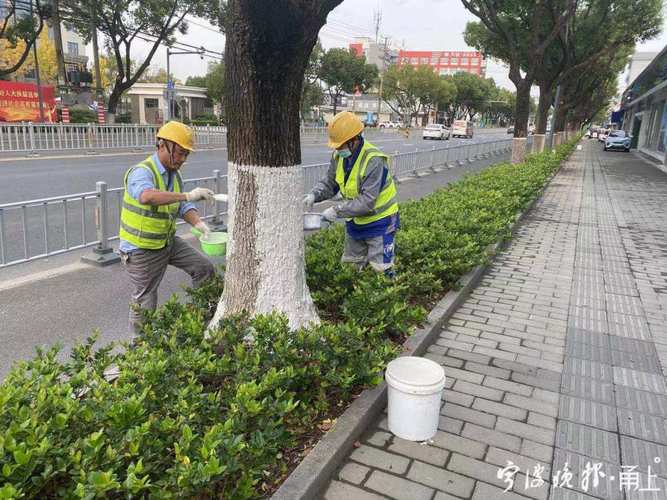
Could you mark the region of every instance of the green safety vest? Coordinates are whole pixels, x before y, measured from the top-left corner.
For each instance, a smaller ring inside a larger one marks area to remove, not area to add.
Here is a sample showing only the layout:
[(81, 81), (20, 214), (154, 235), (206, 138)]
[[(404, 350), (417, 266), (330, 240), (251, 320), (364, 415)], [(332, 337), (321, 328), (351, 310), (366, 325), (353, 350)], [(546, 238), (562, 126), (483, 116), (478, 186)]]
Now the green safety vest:
[[(359, 188), (365, 175), (366, 170), (368, 163), (372, 158), (379, 157), (384, 158), (388, 163), (389, 157), (382, 152), (368, 141), (364, 141), (361, 151), (359, 153), (346, 182), (344, 168), (344, 159), (339, 156), (338, 160), (336, 174), (336, 180), (343, 198), (348, 200), (356, 198), (359, 194)], [(373, 213), (365, 216), (355, 217), (352, 220), (357, 224), (363, 225), (371, 223), (398, 212), (398, 204), (396, 200), (397, 192), (393, 179), (389, 171), (386, 180), (375, 203), (374, 209)]]
[[(158, 206), (142, 204), (128, 193), (128, 178), (131, 171), (136, 168), (146, 168), (152, 173), (156, 189), (160, 191), (167, 191), (164, 180), (152, 158), (150, 157), (127, 171), (124, 178), (125, 189), (120, 220), (119, 238), (139, 248), (153, 250), (160, 249), (166, 246), (175, 233), (176, 229), (176, 221), (180, 204), (179, 202)], [(180, 174), (176, 172), (173, 188), (173, 192), (178, 193), (182, 192), (183, 181)]]

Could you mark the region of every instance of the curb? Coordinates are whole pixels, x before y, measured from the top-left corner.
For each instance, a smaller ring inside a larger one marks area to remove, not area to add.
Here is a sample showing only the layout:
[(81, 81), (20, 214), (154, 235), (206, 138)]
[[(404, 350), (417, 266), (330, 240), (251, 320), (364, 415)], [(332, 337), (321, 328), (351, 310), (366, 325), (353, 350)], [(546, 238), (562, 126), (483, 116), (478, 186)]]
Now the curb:
[[(372, 422), (383, 410), (387, 401), (387, 386), (384, 380), (378, 386), (364, 390), (361, 394), (336, 421), (334, 425), (294, 470), (272, 496), (271, 500), (310, 500), (318, 498), (343, 460), (351, 451), (355, 442)], [(441, 327), (452, 315), (483, 276), (492, 263), (492, 258), (507, 246), (510, 239), (492, 244), (487, 249), (490, 258), (488, 262), (472, 269), (459, 280), (460, 289), (447, 292), (429, 313), (425, 325), (417, 330), (405, 342), (401, 356), (421, 356), (433, 342)], [(548, 179), (525, 209), (517, 214), (511, 228), (513, 235), (523, 220), (543, 196), (545, 190), (569, 159), (568, 157)]]

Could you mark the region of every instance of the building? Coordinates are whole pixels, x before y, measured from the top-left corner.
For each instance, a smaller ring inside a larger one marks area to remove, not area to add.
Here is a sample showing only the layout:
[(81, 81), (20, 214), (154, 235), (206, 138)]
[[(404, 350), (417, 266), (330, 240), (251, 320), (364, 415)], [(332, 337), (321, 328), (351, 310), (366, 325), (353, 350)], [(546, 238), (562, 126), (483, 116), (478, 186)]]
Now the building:
[(625, 86), (628, 87), (644, 70), (658, 54), (658, 52), (635, 52), (632, 56), (626, 71)]
[(432, 67), (435, 72), (440, 76), (453, 74), (459, 72), (466, 72), (476, 74), (484, 78), (486, 69), (486, 62), (481, 53), (474, 51), (418, 51), (400, 50), (398, 54), (397, 63), (400, 65), (410, 65), (415, 67), (427, 65)]
[(368, 37), (356, 37), (354, 42), (349, 44), (349, 48), (354, 51), (357, 56), (364, 56), (367, 63), (376, 65), (380, 71), (383, 71), (391, 65), (396, 63), (398, 58), (398, 50), (391, 48), (387, 42), (379, 43)]
[[(338, 99), (337, 112), (346, 111), (352, 112), (361, 119), (364, 123), (380, 123), (386, 121), (390, 121), (396, 114), (384, 100), (380, 104), (380, 113), (378, 118), (378, 94), (362, 94), (360, 95), (342, 96)], [(319, 113), (328, 124), (333, 118), (333, 107), (330, 101), (329, 95), (325, 93), (325, 103), (319, 106)]]
[(626, 132), (632, 136), (632, 147), (664, 164), (666, 163), (667, 155), (667, 45), (638, 75), (624, 91), (621, 100), (621, 110), (623, 118), (622, 127)]
[[(165, 95), (168, 86), (164, 83), (137, 83), (127, 92), (131, 102), (131, 122), (142, 124), (160, 124), (164, 122), (164, 118), (167, 107)], [(207, 96), (207, 92), (205, 88), (181, 85), (175, 85), (174, 110), (175, 118), (182, 120), (192, 120), (202, 115), (213, 114), (213, 105)]]

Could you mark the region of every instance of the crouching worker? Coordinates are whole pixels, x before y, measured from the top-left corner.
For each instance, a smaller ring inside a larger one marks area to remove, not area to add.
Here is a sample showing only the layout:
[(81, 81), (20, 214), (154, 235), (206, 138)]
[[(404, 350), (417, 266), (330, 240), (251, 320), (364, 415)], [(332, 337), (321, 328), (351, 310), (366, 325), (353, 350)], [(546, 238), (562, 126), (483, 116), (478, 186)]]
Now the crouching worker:
[(314, 203), (330, 199), (340, 192), (343, 198), (342, 202), (326, 209), (321, 216), (331, 222), (340, 217), (346, 219), (346, 237), (342, 262), (354, 264), (360, 270), (368, 264), (377, 272), (383, 272), (390, 277), (394, 277), (394, 238), (399, 225), (399, 215), (396, 186), (389, 171), (388, 156), (362, 137), (363, 124), (353, 113), (345, 111), (337, 114), (328, 127), (328, 146), (335, 150), (327, 174), (303, 200), (306, 210), (310, 210)]
[(158, 288), (169, 264), (181, 269), (189, 274), (195, 287), (214, 275), (215, 271), (210, 261), (182, 239), (175, 235), (177, 216), (206, 234), (211, 230), (200, 218), (193, 202), (212, 199), (214, 193), (209, 189), (198, 187), (188, 192), (183, 192), (183, 182), (179, 171), (193, 149), (193, 131), (182, 123), (170, 121), (157, 132), (157, 151), (142, 162), (130, 168), (125, 175), (125, 189), (121, 214), (119, 252), (133, 288), (129, 317), (130, 332), (139, 334), (142, 315), (141, 309), (156, 309)]

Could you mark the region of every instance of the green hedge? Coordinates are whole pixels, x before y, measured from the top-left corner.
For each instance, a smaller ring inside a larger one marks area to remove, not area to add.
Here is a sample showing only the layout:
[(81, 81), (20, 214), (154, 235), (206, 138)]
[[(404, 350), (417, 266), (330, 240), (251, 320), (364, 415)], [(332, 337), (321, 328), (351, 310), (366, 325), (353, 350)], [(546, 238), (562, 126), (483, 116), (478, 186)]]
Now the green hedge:
[[(564, 145), (554, 154), (534, 155), (521, 165), (500, 165), (466, 178), (421, 200), (402, 205), (402, 228), (397, 237), (397, 279), (391, 281), (370, 271), (358, 274), (339, 263), (344, 229), (338, 226), (307, 239), (307, 279), (324, 322), (321, 326), (292, 333), (280, 315), (226, 319), (208, 340), (202, 334), (223, 287), (219, 278), (198, 290), (190, 290), (191, 303), (180, 303), (174, 298), (147, 318), (141, 338), (124, 355), (112, 354), (111, 348), (95, 349), (92, 339), (76, 348), (68, 361), (59, 360), (56, 349), (40, 351), (34, 360), (18, 363), (0, 387), (0, 498), (31, 497), (182, 497), (257, 498), (272, 490), (305, 448), (313, 445), (330, 424), (324, 419), (343, 410), (358, 391), (379, 381), (382, 368), (401, 348), (391, 337), (401, 339), (426, 316), (426, 308), (456, 284), (459, 277), (489, 257), (484, 252), (489, 244), (506, 237), (517, 212), (528, 205), (573, 146)], [(112, 384), (105, 381), (102, 372), (115, 362), (122, 373)], [(243, 341), (249, 333), (255, 338), (254, 344)]]

